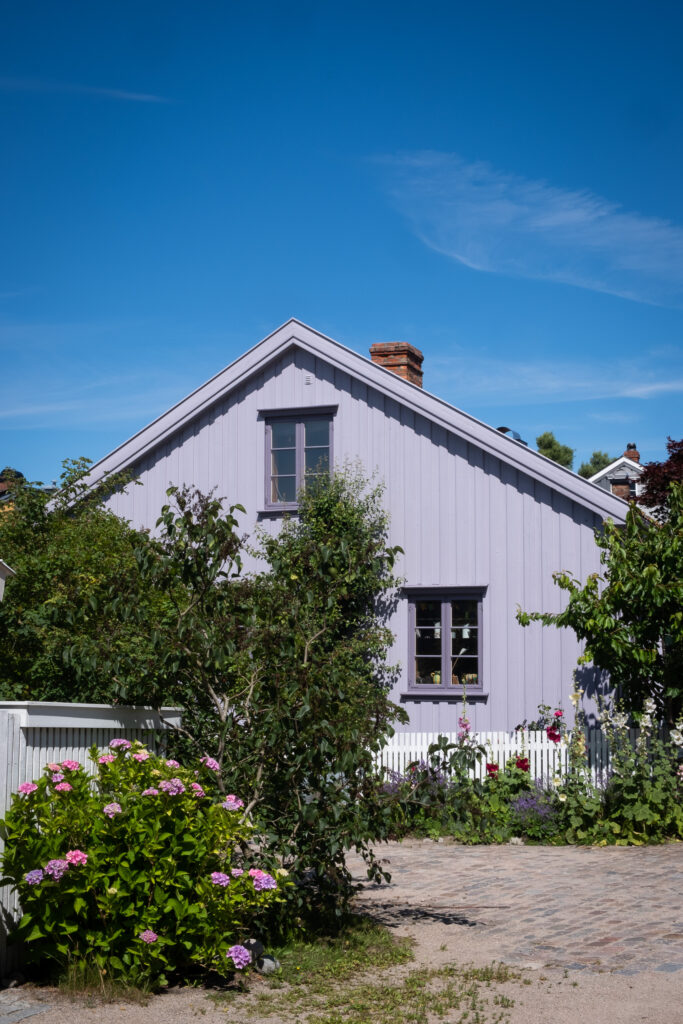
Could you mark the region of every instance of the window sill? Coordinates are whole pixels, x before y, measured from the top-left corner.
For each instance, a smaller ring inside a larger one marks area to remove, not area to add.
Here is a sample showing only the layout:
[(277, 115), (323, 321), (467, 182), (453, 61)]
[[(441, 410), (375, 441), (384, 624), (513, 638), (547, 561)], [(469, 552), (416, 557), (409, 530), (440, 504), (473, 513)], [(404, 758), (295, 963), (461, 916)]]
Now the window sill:
[(280, 518), (289, 515), (298, 515), (299, 511), (299, 507), (298, 504), (290, 504), (275, 507), (258, 509), (256, 514), (259, 520), (269, 518)]
[(462, 703), (465, 698), (467, 703), (487, 703), (490, 695), (486, 692), (470, 690), (464, 691), (459, 687), (444, 688), (435, 686), (416, 689), (411, 689), (401, 692), (400, 697), (401, 702), (426, 700), (440, 702), (457, 702)]

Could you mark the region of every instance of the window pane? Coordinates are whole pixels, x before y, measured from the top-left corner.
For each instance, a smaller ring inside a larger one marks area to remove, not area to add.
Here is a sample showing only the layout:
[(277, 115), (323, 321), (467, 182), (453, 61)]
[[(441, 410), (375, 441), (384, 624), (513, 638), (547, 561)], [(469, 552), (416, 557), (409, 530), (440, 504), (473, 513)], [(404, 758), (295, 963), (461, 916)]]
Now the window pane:
[(325, 448), (312, 448), (305, 451), (305, 471), (307, 475), (312, 474), (327, 474), (329, 471), (329, 449)]
[(312, 446), (318, 446), (329, 447), (329, 421), (314, 419), (305, 421), (305, 444), (307, 447)]
[(476, 631), (470, 630), (469, 636), (465, 637), (462, 636), (462, 631), (458, 630), (452, 630), (452, 644), (451, 653), (454, 658), (466, 656), (477, 656), (478, 650)]
[(451, 681), (452, 685), (466, 686), (470, 687), (478, 685), (478, 664), (476, 658), (462, 658), (457, 660), (453, 658), (451, 677)]
[[(440, 657), (441, 653), (441, 643), (440, 630), (436, 631), (433, 627), (420, 627), (415, 629), (415, 649), (416, 655), (427, 655), (436, 657)], [(438, 635), (434, 634), (438, 631)]]
[(295, 476), (281, 476), (277, 477), (272, 477), (271, 484), (271, 503), (284, 502), (295, 502), (296, 498), (296, 480)]
[(425, 601), (418, 601), (416, 604), (416, 627), (427, 626), (436, 628), (440, 634), (441, 622), (441, 602), (436, 600), (429, 600)]
[(441, 659), (430, 657), (416, 657), (415, 662), (415, 682), (419, 685), (441, 685)]
[(274, 476), (283, 475), (290, 475), (295, 476), (296, 472), (296, 455), (295, 450), (284, 449), (272, 452), (271, 464), (271, 472)]
[(456, 600), (451, 602), (452, 622), (453, 628), (461, 629), (477, 625), (477, 601), (473, 599), (467, 600)]
[(278, 421), (273, 422), (271, 426), (271, 448), (295, 448), (296, 444), (296, 423), (293, 421)]

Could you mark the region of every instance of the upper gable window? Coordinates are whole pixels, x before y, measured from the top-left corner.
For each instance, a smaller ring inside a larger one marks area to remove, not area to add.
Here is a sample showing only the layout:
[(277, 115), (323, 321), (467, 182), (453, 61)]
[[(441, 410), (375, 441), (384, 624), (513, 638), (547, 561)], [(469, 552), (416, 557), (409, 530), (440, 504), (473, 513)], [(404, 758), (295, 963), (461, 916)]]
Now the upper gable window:
[(266, 420), (266, 509), (295, 509), (297, 505), (297, 495), (306, 482), (329, 474), (332, 461), (332, 413), (304, 413), (269, 415)]

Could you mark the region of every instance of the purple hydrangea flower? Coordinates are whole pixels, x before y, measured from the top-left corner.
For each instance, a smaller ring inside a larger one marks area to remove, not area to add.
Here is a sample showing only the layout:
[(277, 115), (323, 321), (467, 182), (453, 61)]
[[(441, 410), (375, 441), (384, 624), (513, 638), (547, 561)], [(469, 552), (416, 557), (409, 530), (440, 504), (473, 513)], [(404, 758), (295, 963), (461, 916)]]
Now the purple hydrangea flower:
[(49, 860), (44, 871), (51, 876), (56, 882), (65, 874), (69, 867), (68, 861), (59, 859)]
[(115, 802), (112, 802), (104, 807), (103, 810), (104, 814), (111, 818), (113, 818), (117, 814), (121, 813), (122, 811), (121, 805)]
[(211, 770), (217, 772), (221, 769), (218, 761), (206, 755), (200, 759), (200, 763), (204, 765)]
[(42, 869), (34, 869), (25, 874), (25, 878), (26, 882), (30, 885), (35, 885), (40, 884), (43, 880), (44, 874)]
[(129, 750), (131, 746), (131, 742), (124, 738), (116, 738), (110, 741), (109, 746), (112, 749), (118, 749)]
[(251, 962), (251, 953), (241, 944), (231, 946), (226, 955), (227, 958), (232, 960), (236, 969), (241, 970)]
[(233, 877), (234, 878), (238, 878), (244, 874), (244, 873), (243, 869), (238, 868), (234, 868), (230, 870)]
[(164, 780), (160, 782), (160, 788), (165, 792), (172, 796), (177, 795), (182, 795), (185, 791), (185, 787), (182, 781), (177, 778), (173, 778), (170, 780)]
[(148, 944), (152, 944), (158, 940), (158, 935), (151, 930), (147, 929), (140, 934), (139, 938), (144, 942)]
[(154, 796), (159, 795), (159, 790), (153, 787), (143, 790), (141, 796)]
[(63, 781), (65, 777), (63, 773), (57, 772), (52, 775), (51, 780), (54, 783), (59, 783)]
[(166, 766), (171, 767), (180, 767), (179, 763), (175, 760), (171, 759), (167, 759), (165, 762)]
[(232, 811), (238, 810), (244, 807), (244, 801), (238, 798), (234, 794), (229, 794), (226, 798), (222, 805), (226, 809)]
[(230, 878), (227, 874), (220, 872), (213, 872), (210, 877), (213, 885), (225, 887), (230, 884)]
[(254, 887), (256, 891), (269, 890), (273, 890), (277, 888), (277, 882), (273, 876), (259, 869), (250, 869), (249, 874), (253, 880)]

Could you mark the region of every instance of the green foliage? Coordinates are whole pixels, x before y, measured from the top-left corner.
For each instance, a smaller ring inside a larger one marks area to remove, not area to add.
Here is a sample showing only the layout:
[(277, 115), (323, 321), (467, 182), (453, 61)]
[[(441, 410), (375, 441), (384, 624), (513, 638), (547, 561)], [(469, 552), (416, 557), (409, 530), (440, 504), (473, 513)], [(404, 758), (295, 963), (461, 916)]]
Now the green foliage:
[[(0, 508), (0, 553), (18, 574), (8, 582), (4, 600), (0, 605), (0, 700), (35, 700), (146, 703), (146, 690), (155, 675), (155, 664), (144, 621), (163, 613), (163, 599), (156, 593), (141, 587), (131, 541), (138, 535), (125, 522), (103, 508), (102, 499), (125, 482), (122, 478), (110, 478), (99, 488), (89, 490), (86, 483), (89, 461), (82, 459), (64, 462), (60, 493), (52, 496), (16, 477), (6, 505)], [(128, 607), (137, 606), (138, 621), (113, 616), (108, 605), (113, 590)], [(120, 674), (112, 665), (125, 663), (126, 671)]]
[(603, 578), (593, 573), (583, 586), (568, 573), (560, 572), (554, 575), (555, 582), (570, 598), (561, 613), (517, 612), (518, 621), (525, 626), (534, 621), (558, 627), (570, 627), (586, 645), (580, 663), (592, 663), (609, 673), (611, 683), (627, 710), (638, 713), (646, 697), (655, 699), (658, 718), (673, 723), (683, 711), (683, 484), (673, 484), (671, 493), (669, 518), (660, 524), (647, 520), (632, 504), (623, 528), (608, 521), (596, 537), (605, 571)]
[(589, 478), (608, 466), (615, 460), (604, 451), (594, 450), (589, 461), (582, 463), (578, 471), (578, 475), (585, 478)]
[(352, 891), (344, 854), (353, 847), (364, 855), (373, 876), (380, 874), (369, 843), (387, 832), (388, 814), (378, 800), (372, 755), (391, 732), (391, 721), (403, 713), (387, 699), (394, 671), (385, 663), (392, 636), (386, 625), (396, 580), (392, 572), (400, 549), (387, 546), (387, 523), (379, 489), (368, 489), (362, 477), (341, 471), (301, 494), (298, 517), (285, 520), (277, 535), (258, 534), (255, 551), (267, 571), (240, 577), (241, 547), (233, 505), (226, 514), (219, 499), (172, 487), (160, 520), (160, 539), (139, 538), (135, 551), (143, 585), (166, 597), (174, 614), (152, 631), (151, 640), (156, 653), (157, 702), (170, 700), (184, 705), (183, 742), (189, 750), (210, 752), (221, 764), (221, 785), (241, 791), (258, 826), (266, 855), (310, 883), (291, 892), (301, 905), (337, 908)]
[[(102, 977), (140, 987), (164, 985), (173, 974), (184, 977), (213, 970), (222, 976), (232, 975), (235, 966), (227, 954), (230, 947), (247, 939), (254, 923), (281, 894), (273, 889), (256, 890), (256, 879), (245, 872), (234, 878), (231, 871), (240, 867), (252, 833), (239, 811), (216, 803), (215, 773), (205, 764), (198, 763), (196, 772), (148, 753), (141, 744), (113, 741), (117, 753), (98, 758), (97, 747), (90, 752), (99, 772), (93, 780), (74, 761), (46, 767), (44, 775), (30, 791), (16, 796), (1, 828), (6, 845), (3, 861), (5, 880), (17, 889), (24, 912), (13, 939), (23, 942), (30, 961), (86, 976), (93, 966)], [(225, 885), (212, 883), (211, 872), (221, 872), (231, 880)], [(143, 933), (157, 936), (150, 942), (140, 939)]]
[(571, 469), (573, 464), (574, 450), (568, 446), (562, 444), (555, 438), (554, 433), (550, 431), (546, 431), (536, 438), (537, 450), (541, 454), (562, 466)]

